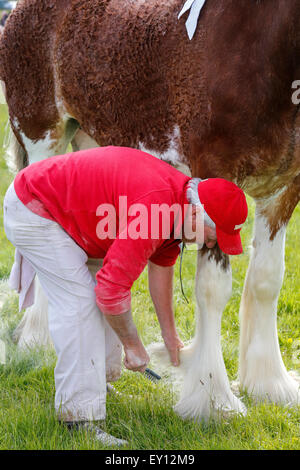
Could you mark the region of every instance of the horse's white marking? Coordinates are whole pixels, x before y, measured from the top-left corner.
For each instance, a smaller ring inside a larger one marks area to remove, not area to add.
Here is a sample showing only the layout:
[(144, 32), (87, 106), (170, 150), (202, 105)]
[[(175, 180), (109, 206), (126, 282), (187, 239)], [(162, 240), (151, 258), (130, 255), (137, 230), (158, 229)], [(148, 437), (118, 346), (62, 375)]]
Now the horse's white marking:
[(279, 346), (276, 322), (277, 312), (277, 302), (284, 275), (284, 259), (285, 237), (286, 228), (282, 226), (273, 241), (270, 241), (270, 232), (265, 218), (259, 213), (259, 205), (256, 214), (252, 255), (248, 271), (240, 308), (241, 329), (240, 350), (240, 362), (239, 375), (242, 386), (259, 399), (265, 398), (275, 402), (286, 403), (299, 401), (300, 396), (298, 385), (287, 372), (282, 360)]
[[(209, 259), (208, 253), (202, 256), (199, 252), (196, 280), (197, 314), (196, 334), (191, 345), (183, 349), (180, 354), (181, 365), (177, 370), (184, 374), (182, 394), (179, 401), (175, 407), (175, 411), (184, 418), (201, 419), (206, 419), (213, 415), (218, 417), (237, 412), (245, 415), (247, 409), (238, 398), (231, 391), (223, 359), (221, 348), (221, 318), (223, 310), (231, 295), (231, 268), (224, 270), (220, 265)], [(150, 348), (151, 353), (158, 356), (158, 365), (165, 361), (162, 348), (155, 345)]]
[(98, 147), (98, 143), (83, 131), (80, 128), (75, 135), (72, 141), (73, 148), (75, 146), (77, 150), (81, 150)]
[[(6, 302), (9, 298), (10, 297), (16, 296), (15, 292), (10, 289), (9, 286), (8, 281), (6, 280), (0, 280), (0, 311)], [(0, 329), (1, 327), (3, 325), (0, 325)]]
[(238, 398), (231, 391), (223, 359), (221, 347), (221, 321), (222, 313), (231, 295), (232, 283), (232, 277), (230, 264), (226, 270), (209, 257), (209, 253), (204, 255), (199, 252), (196, 280), (197, 317), (196, 332), (190, 354), (190, 365), (186, 372), (181, 398), (175, 409), (181, 416), (201, 419), (214, 415), (224, 415), (233, 412), (246, 413), (246, 408)]
[(28, 153), (29, 160), (29, 164), (43, 160), (50, 156), (45, 152), (45, 148), (51, 148), (55, 141), (50, 137), (50, 131), (47, 132), (44, 138), (36, 143), (26, 137), (25, 134), (20, 131), (21, 138)]
[(53, 344), (50, 336), (48, 324), (48, 301), (37, 277), (35, 279), (35, 303), (31, 307), (27, 308), (23, 317), (20, 323), (14, 331), (14, 339), (18, 341), (18, 348), (24, 349), (41, 345), (42, 346), (48, 346)]
[(19, 133), (23, 143), (28, 155), (29, 160), (29, 164), (40, 161), (49, 157), (51, 155), (45, 149), (51, 149), (55, 141), (51, 136), (51, 132), (49, 131), (45, 134), (44, 138), (37, 141), (32, 141), (34, 140), (28, 138), (22, 131), (18, 122), (17, 119), (13, 119), (13, 124), (15, 128)]
[(176, 125), (172, 134), (169, 135), (169, 147), (167, 151), (162, 153), (154, 150), (150, 148), (146, 148), (142, 142), (139, 142), (139, 149), (144, 152), (149, 153), (159, 159), (167, 161), (175, 166), (182, 163), (182, 161), (179, 155), (179, 147), (180, 131), (178, 126)]
[(6, 105), (6, 98), (5, 100), (6, 88), (5, 84), (1, 79), (0, 82), (0, 104), (2, 104)]
[(138, 148), (141, 150), (169, 163), (184, 173), (190, 174), (189, 168), (185, 165), (183, 157), (180, 152), (180, 142), (181, 136), (179, 126), (176, 124), (172, 133), (172, 134), (168, 135), (169, 141), (169, 146), (168, 150), (162, 153), (147, 147), (142, 143), (144, 142), (139, 142)]
[[(259, 210), (275, 199), (270, 198), (258, 204), (255, 225), (255, 237), (253, 243), (253, 251), (243, 294), (240, 313), (241, 321), (240, 362), (239, 376), (241, 385), (247, 389), (257, 399), (267, 399), (276, 403), (294, 404), (300, 401), (299, 376), (287, 372), (281, 357), (276, 326), (277, 302), (284, 275), (284, 255), (285, 227), (281, 228), (274, 240), (270, 242), (270, 232), (265, 218), (261, 216)], [(230, 271), (226, 272), (205, 257), (199, 259), (196, 281), (196, 292), (198, 312), (196, 334), (191, 345), (181, 352), (181, 365), (179, 369), (184, 375), (181, 399), (174, 409), (183, 417), (204, 418), (212, 415), (219, 409), (226, 413), (230, 410), (245, 413), (245, 409), (241, 402), (233, 395), (230, 389), (220, 347), (220, 325), (222, 312), (230, 296), (231, 277)], [(157, 370), (161, 373), (161, 364), (166, 365), (167, 354), (163, 347), (154, 344), (150, 350), (157, 361)]]

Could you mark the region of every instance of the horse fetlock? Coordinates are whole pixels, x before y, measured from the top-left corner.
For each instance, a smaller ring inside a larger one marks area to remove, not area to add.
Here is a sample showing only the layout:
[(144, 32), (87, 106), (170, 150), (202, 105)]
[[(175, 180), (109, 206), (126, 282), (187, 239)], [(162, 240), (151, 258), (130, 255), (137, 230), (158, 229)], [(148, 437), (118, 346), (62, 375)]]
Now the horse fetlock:
[(206, 421), (212, 418), (217, 419), (228, 418), (237, 414), (245, 415), (247, 411), (245, 406), (240, 399), (235, 396), (227, 385), (220, 386), (219, 380), (215, 380), (213, 374), (209, 373), (205, 378), (199, 378), (198, 376), (197, 382), (193, 387), (191, 392), (185, 383), (185, 389), (179, 401), (174, 408), (175, 412), (184, 419), (191, 419), (195, 421)]
[(265, 355), (257, 355), (246, 362), (246, 364), (240, 372), (240, 380), (241, 388), (245, 390), (257, 402), (271, 402), (283, 405), (295, 405), (300, 404), (300, 379), (297, 375), (294, 377), (288, 373), (282, 361), (275, 361), (273, 357)]

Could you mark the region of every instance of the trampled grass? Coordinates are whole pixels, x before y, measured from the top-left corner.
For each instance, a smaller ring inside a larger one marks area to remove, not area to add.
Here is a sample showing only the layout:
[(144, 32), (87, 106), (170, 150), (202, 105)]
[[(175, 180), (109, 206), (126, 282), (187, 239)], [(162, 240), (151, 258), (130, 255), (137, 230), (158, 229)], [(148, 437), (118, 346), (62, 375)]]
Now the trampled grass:
[[(130, 449), (160, 449), (164, 450), (231, 449), (300, 449), (299, 407), (291, 409), (264, 403), (257, 406), (248, 396), (241, 396), (248, 408), (247, 417), (237, 417), (219, 422), (213, 421), (205, 424), (183, 421), (173, 412), (174, 394), (170, 384), (163, 381), (157, 386), (138, 374), (124, 371), (122, 378), (116, 384), (116, 388), (125, 394), (121, 397), (108, 395), (106, 428), (108, 432), (128, 440)], [(3, 140), (7, 117), (5, 106), (0, 106), (0, 281), (0, 337), (6, 346), (6, 363), (0, 366), (0, 449), (99, 449), (104, 448), (79, 432), (72, 435), (58, 424), (53, 407), (54, 395), (53, 369), (55, 364), (55, 355), (53, 351), (39, 350), (20, 352), (12, 340), (12, 333), (22, 316), (17, 310), (17, 297), (11, 293), (7, 295), (7, 288), (4, 282), (9, 274), (13, 259), (14, 249), (6, 239), (3, 229), (2, 212), (3, 197), (12, 177), (8, 172), (3, 157)], [(299, 291), (300, 265), (299, 235), (300, 229), (300, 206), (295, 211), (288, 229), (287, 237), (285, 281), (280, 295), (278, 311), (279, 340), (284, 361), (288, 369), (297, 369), (300, 344), (300, 295)], [(222, 344), (225, 362), (230, 380), (237, 378), (239, 329), (238, 310), (248, 261), (254, 212), (253, 204), (250, 200), (250, 215), (243, 233), (243, 239), (246, 249), (243, 255), (232, 259), (233, 277), (233, 295), (224, 312), (222, 323)], [(174, 301), (177, 326), (183, 340), (187, 341), (193, 337), (195, 304), (193, 292), (195, 268), (195, 253), (189, 252), (184, 256), (183, 273), (184, 290), (191, 303), (186, 304), (181, 293), (179, 279), (179, 265), (176, 266)], [(133, 287), (133, 308), (135, 320), (141, 336), (146, 345), (160, 339), (159, 329), (147, 288), (147, 271), (145, 271)]]

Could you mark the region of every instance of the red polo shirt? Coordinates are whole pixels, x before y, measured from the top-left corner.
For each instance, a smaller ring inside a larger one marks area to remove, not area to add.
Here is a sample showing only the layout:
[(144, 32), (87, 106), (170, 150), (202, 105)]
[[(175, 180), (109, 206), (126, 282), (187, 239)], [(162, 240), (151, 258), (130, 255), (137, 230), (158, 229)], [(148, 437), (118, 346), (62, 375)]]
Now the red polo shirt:
[[(163, 266), (170, 266), (174, 264), (179, 253), (179, 239), (175, 239), (172, 233), (174, 217), (170, 218), (171, 238), (165, 239), (160, 226), (158, 237), (153, 238), (150, 229), (153, 219), (151, 205), (167, 204), (170, 208), (173, 204), (180, 204), (182, 208), (186, 202), (184, 190), (189, 178), (166, 163), (148, 154), (131, 148), (107, 147), (91, 149), (49, 158), (31, 165), (20, 172), (15, 179), (14, 186), (19, 199), (32, 211), (43, 217), (56, 221), (91, 258), (104, 258), (103, 266), (96, 275), (97, 284), (95, 288), (97, 304), (104, 314), (120, 314), (129, 310), (131, 302), (130, 290), (134, 281), (139, 277), (149, 259), (154, 263)], [(142, 211), (148, 210), (148, 233), (142, 232), (140, 237), (132, 236), (132, 227), (135, 235), (139, 230), (137, 217), (141, 215), (136, 204), (142, 205)], [(115, 221), (106, 217), (115, 211)], [(128, 209), (125, 220), (123, 210), (126, 205)], [(135, 212), (128, 211), (134, 204)]]

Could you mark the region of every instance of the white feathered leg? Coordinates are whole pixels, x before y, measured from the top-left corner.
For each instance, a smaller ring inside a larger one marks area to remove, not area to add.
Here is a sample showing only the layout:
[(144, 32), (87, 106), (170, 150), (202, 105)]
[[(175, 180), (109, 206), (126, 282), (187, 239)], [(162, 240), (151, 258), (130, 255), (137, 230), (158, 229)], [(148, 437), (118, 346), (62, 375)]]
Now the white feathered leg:
[(98, 145), (95, 140), (94, 140), (89, 136), (81, 129), (79, 129), (76, 133), (72, 140), (71, 144), (74, 152), (77, 151), (98, 147)]
[(52, 342), (49, 331), (48, 322), (48, 301), (41, 286), (37, 277), (35, 277), (35, 302), (31, 307), (27, 308), (23, 317), (13, 334), (13, 339), (18, 343), (18, 347), (22, 349), (38, 346), (50, 346)]
[(299, 386), (287, 372), (282, 359), (279, 346), (277, 331), (277, 302), (283, 279), (284, 271), (285, 226), (280, 229), (274, 239), (270, 242), (270, 232), (266, 221), (257, 208), (256, 215), (253, 249), (241, 303), (240, 314), (241, 331), (240, 344), (240, 354), (239, 375), (241, 385), (254, 397), (261, 400), (267, 400), (278, 403), (297, 403), (299, 399)]
[(221, 318), (223, 310), (231, 295), (232, 281), (231, 268), (228, 260), (222, 256), (218, 262), (211, 250), (198, 253), (198, 264), (196, 278), (197, 321), (195, 338), (188, 354), (189, 358), (185, 374), (183, 388), (179, 402), (175, 407), (175, 411), (184, 418), (191, 418), (195, 420), (206, 419), (212, 416), (223, 416), (231, 412), (237, 412), (245, 414), (246, 410), (243, 404), (231, 391), (221, 350)]

